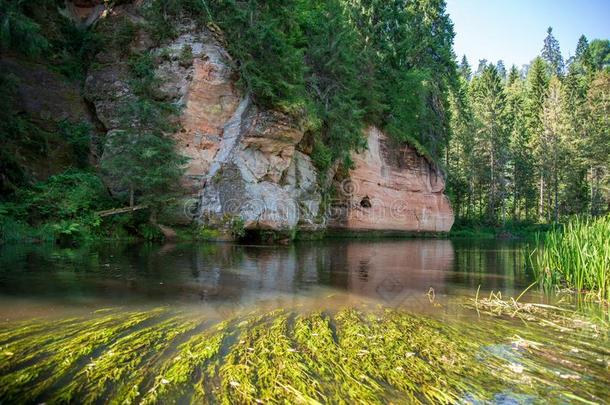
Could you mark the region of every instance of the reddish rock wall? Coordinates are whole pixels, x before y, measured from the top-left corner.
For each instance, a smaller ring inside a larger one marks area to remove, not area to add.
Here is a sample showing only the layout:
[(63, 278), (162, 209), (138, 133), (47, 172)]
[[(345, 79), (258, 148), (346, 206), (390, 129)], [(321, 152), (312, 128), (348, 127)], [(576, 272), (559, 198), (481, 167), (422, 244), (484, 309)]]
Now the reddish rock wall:
[(368, 139), (368, 150), (354, 156), (354, 169), (349, 172), (348, 177), (335, 182), (340, 198), (329, 227), (357, 231), (375, 230), (380, 231), (438, 232), (449, 232), (454, 221), (454, 216), (449, 200), (444, 194), (445, 185), (443, 176), (435, 165), (417, 154), (412, 147), (395, 145), (383, 132), (372, 126), (366, 132)]

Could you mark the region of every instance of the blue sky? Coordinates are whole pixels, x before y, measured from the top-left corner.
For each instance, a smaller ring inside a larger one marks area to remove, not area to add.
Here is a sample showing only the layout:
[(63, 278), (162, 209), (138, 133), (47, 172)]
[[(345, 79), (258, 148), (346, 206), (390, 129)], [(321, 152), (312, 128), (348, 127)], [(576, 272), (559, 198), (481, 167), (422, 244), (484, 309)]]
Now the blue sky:
[(519, 67), (530, 62), (541, 50), (547, 27), (551, 26), (555, 37), (559, 40), (564, 58), (574, 54), (577, 41), (582, 33), (590, 40), (597, 38), (610, 39), (610, 0), (446, 0), (448, 12), (454, 24), (455, 35), (454, 49), (459, 60), (464, 53), (475, 70), (479, 60), (484, 58), (494, 63), (501, 58), (507, 67), (514, 63)]

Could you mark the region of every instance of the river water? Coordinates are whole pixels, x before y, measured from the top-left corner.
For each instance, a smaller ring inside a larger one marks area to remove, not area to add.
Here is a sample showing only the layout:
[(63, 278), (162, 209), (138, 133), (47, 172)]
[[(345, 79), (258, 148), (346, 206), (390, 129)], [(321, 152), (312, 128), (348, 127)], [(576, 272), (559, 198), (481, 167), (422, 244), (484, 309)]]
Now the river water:
[(52, 246), (17, 245), (0, 248), (0, 298), (7, 303), (0, 310), (1, 315), (5, 320), (28, 316), (28, 311), (58, 311), (82, 308), (95, 308), (110, 305), (183, 305), (204, 310), (220, 306), (225, 310), (247, 306), (262, 302), (315, 298), (335, 293), (347, 299), (365, 299), (391, 305), (405, 305), (431, 291), (439, 298), (458, 295), (474, 295), (479, 285), (483, 292), (494, 290), (510, 296), (517, 295), (531, 283), (532, 277), (526, 268), (526, 244), (506, 241), (427, 240), (368, 241), (331, 240), (318, 242), (305, 242), (284, 246), (195, 243), (157, 245), (151, 244), (104, 244), (75, 249), (63, 249)]
[(527, 265), (532, 245), (513, 241), (411, 239), (407, 240), (328, 240), (280, 246), (215, 243), (142, 244), (106, 243), (68, 249), (43, 245), (0, 246), (0, 403), (347, 403), (533, 403), (610, 402), (610, 344), (607, 310), (550, 297), (532, 287), (520, 300), (538, 305), (527, 309), (485, 307), (485, 296), (517, 297), (532, 284), (533, 276)]

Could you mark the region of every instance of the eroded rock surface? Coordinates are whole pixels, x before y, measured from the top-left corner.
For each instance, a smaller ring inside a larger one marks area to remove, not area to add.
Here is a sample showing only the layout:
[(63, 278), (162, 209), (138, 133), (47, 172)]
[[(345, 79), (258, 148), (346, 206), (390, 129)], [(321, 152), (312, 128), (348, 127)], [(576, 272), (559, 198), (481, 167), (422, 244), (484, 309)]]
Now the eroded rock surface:
[[(296, 149), (304, 134), (295, 119), (278, 112), (261, 109), (235, 87), (236, 78), (231, 58), (210, 31), (185, 21), (177, 29), (178, 35), (168, 43), (153, 46), (145, 35), (139, 35), (130, 47), (153, 55), (158, 83), (152, 96), (159, 101), (171, 102), (179, 108), (177, 120), (179, 131), (174, 134), (180, 152), (189, 158), (183, 183), (186, 197), (196, 202), (189, 210), (192, 219), (209, 226), (217, 226), (232, 218), (240, 218), (246, 230), (292, 231), (296, 228), (306, 230), (320, 230), (327, 226), (352, 230), (380, 230), (430, 232), (448, 231), (453, 223), (453, 213), (444, 193), (444, 178), (434, 164), (419, 156), (411, 148), (391, 145), (383, 133), (374, 128), (367, 130), (369, 150), (354, 156), (355, 167), (343, 181), (335, 181), (341, 200), (330, 210), (323, 206), (318, 174), (309, 156)], [(128, 62), (119, 55), (100, 53), (97, 58), (97, 68), (86, 80), (85, 93), (109, 134), (128, 125), (120, 116), (135, 98), (130, 82)], [(133, 19), (140, 18), (126, 10), (125, 15)]]
[(242, 218), (246, 229), (288, 231), (300, 224), (309, 228), (317, 228), (321, 196), (317, 184), (317, 173), (309, 157), (295, 150), (304, 133), (295, 126), (290, 118), (276, 112), (261, 111), (246, 97), (240, 104), (232, 118), (227, 122), (218, 152), (208, 174), (201, 198), (201, 216), (204, 220), (228, 216), (236, 216)]
[(373, 126), (367, 129), (368, 150), (354, 156), (354, 167), (346, 178), (338, 179), (335, 184), (340, 199), (334, 207), (330, 227), (357, 231), (369, 231), (449, 232), (454, 221), (454, 215), (449, 201), (444, 192), (445, 184), (443, 175), (437, 167), (427, 159), (418, 155), (414, 149), (408, 146), (401, 146), (394, 143), (382, 132)]

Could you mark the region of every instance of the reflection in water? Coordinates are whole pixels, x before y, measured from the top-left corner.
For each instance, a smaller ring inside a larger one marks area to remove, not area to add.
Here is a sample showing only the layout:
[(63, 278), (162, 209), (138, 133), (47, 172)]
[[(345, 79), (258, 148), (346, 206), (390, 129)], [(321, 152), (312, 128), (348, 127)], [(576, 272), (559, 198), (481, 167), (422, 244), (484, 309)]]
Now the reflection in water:
[(65, 303), (120, 304), (140, 302), (162, 303), (226, 301), (234, 303), (275, 297), (327, 293), (334, 291), (395, 303), (414, 293), (420, 296), (432, 287), (437, 294), (473, 293), (479, 284), (484, 289), (495, 289), (511, 294), (527, 286), (529, 279), (524, 267), (526, 255), (523, 245), (496, 241), (474, 242), (439, 240), (402, 240), (398, 241), (332, 241), (301, 243), (290, 246), (261, 246), (226, 244), (194, 243), (160, 246), (145, 244), (108, 244), (77, 249), (60, 249), (50, 246), (5, 246), (0, 251), (0, 296), (50, 299)]

